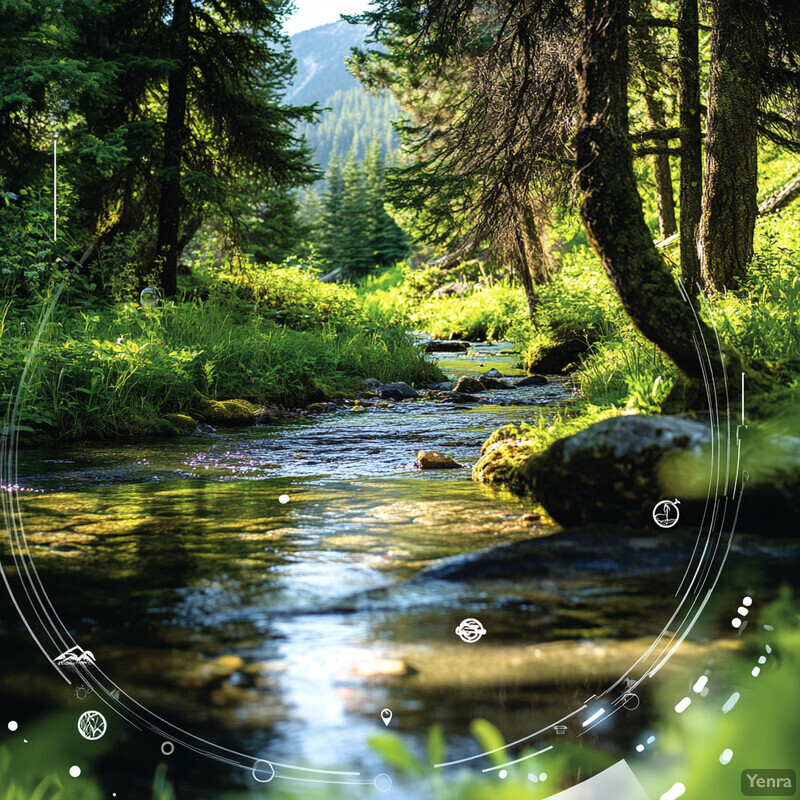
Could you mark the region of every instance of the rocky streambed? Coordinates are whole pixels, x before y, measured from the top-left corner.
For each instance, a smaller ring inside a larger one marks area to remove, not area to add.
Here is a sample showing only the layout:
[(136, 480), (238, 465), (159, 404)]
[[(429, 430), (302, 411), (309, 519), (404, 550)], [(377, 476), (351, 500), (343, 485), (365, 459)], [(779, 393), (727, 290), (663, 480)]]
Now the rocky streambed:
[[(382, 397), (380, 385), (362, 400), (309, 409), (285, 421), (235, 429), (222, 427), (166, 441), (68, 446), (58, 452), (29, 450), (20, 455), (21, 511), (27, 542), (49, 598), (74, 636), (124, 692), (155, 712), (228, 747), (268, 759), (320, 768), (385, 772), (386, 764), (364, 742), (384, 728), (380, 710), (393, 709), (392, 729), (421, 751), (431, 725), (442, 725), (449, 759), (476, 753), (468, 728), (474, 717), (487, 717), (512, 741), (548, 725), (614, 683), (669, 623), (697, 540), (689, 530), (633, 532), (608, 520), (604, 528), (563, 533), (524, 496), (473, 481), (470, 470), (491, 431), (526, 418), (533, 406), (556, 409), (571, 400), (565, 377), (528, 382), (502, 346), (472, 346), (468, 352), (436, 355), (448, 377), (481, 382), (481, 376), (509, 384), (455, 392), (455, 384), (431, 389), (421, 397)], [(765, 598), (774, 587), (771, 569), (792, 562), (784, 546), (771, 551), (759, 541), (735, 546), (713, 601), (665, 673), (693, 675), (741, 646), (727, 622), (743, 582)], [(0, 696), (8, 714), (83, 710), (90, 701), (65, 686), (41, 659), (6, 601), (3, 611)], [(249, 775), (178, 752), (171, 762), (182, 797), (217, 797), (222, 788), (253, 787)], [(159, 743), (120, 729), (132, 757), (103, 765), (108, 785), (146, 786)], [(640, 710), (586, 744), (630, 748), (654, 711), (644, 702)], [(446, 470), (418, 470), (419, 451), (438, 451), (464, 466)], [(456, 633), (465, 619), (478, 619), (485, 633), (479, 641), (465, 642)]]

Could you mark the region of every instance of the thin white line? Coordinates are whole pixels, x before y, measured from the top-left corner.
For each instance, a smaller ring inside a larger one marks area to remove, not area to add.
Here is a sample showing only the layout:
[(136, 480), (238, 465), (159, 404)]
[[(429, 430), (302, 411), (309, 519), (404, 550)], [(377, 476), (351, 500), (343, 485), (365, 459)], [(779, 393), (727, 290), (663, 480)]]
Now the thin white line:
[(485, 773), (501, 769), (527, 760), (553, 749), (552, 745), (539, 751), (505, 763), (495, 766), (483, 769), (482, 772)]
[(468, 762), (517, 745), (539, 735), (569, 719), (587, 708), (585, 704), (579, 708), (548, 726), (505, 745), (500, 747), (457, 760), (435, 764), (434, 768), (442, 768)]

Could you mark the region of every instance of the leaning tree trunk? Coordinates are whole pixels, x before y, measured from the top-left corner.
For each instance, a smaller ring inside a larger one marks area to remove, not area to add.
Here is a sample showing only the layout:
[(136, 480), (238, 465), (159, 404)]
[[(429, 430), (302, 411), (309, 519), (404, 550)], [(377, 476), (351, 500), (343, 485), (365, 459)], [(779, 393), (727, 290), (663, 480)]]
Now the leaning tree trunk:
[[(664, 351), (685, 374), (700, 378), (702, 371), (694, 336), (698, 333), (713, 342), (713, 334), (704, 324), (696, 322), (690, 305), (683, 296), (657, 251), (645, 220), (633, 168), (633, 155), (628, 132), (628, 98), (627, 94), (628, 44), (627, 29), (629, 0), (584, 0), (585, 32), (577, 66), (578, 80), (579, 118), (576, 142), (578, 175), (581, 198), (580, 212), (591, 242), (599, 257), (630, 318), (642, 334)], [(714, 376), (722, 376), (720, 355), (712, 354)]]
[(191, 0), (174, 0), (171, 31), (172, 37), (172, 57), (177, 63), (177, 67), (170, 72), (168, 82), (167, 116), (164, 137), (161, 189), (158, 216), (157, 258), (161, 259), (161, 283), (165, 296), (170, 297), (177, 293), (177, 267), (179, 252), (179, 234), (183, 195), (181, 187), (181, 169), (183, 160), (189, 67), (189, 43)]
[(753, 253), (753, 242), (757, 209), (757, 116), (760, 97), (760, 77), (767, 54), (766, 29), (760, 0), (714, 0), (706, 148), (705, 187), (698, 245), (702, 278), (707, 291), (733, 289), (746, 275), (746, 267)]
[(700, 263), (697, 248), (697, 238), (702, 206), (702, 146), (700, 81), (698, 0), (679, 0), (677, 24), (679, 67), (679, 113), (681, 157), (680, 162), (680, 256), (683, 285), (691, 295), (697, 294), (700, 278)]

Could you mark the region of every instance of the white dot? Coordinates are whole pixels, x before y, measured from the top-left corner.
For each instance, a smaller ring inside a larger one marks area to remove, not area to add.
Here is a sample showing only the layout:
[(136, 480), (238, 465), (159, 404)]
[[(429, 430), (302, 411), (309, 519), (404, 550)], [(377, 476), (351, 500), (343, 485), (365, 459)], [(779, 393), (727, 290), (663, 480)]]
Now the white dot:
[(643, 744), (638, 744), (636, 747), (636, 751), (639, 752), (643, 752), (645, 748)]
[(770, 645), (766, 643), (765, 648), (766, 652), (769, 654), (773, 653), (772, 652), (772, 649)]
[(732, 626), (737, 629), (741, 626), (742, 622), (738, 617), (735, 617), (731, 622)]
[(528, 779), (532, 782), (537, 783), (539, 779), (537, 775), (530, 773), (532, 774), (528, 774)]
[(728, 764), (731, 760), (733, 753), (732, 749), (726, 748), (721, 754), (719, 758), (720, 763), (724, 765)]
[(76, 778), (80, 776), (81, 774), (81, 768), (78, 766), (73, 766), (69, 768), (69, 773), (71, 777)]
[(278, 499), (280, 504), (286, 504), (290, 502), (290, 498), (289, 495), (283, 494)]
[(749, 613), (747, 608), (743, 606), (740, 606), (737, 610), (737, 611), (739, 615), (744, 617), (745, 616)]
[(760, 668), (761, 667), (755, 666), (751, 672), (752, 677), (757, 677), (760, 673)]
[(16, 731), (19, 727), (17, 722), (12, 720), (8, 722), (8, 730), (12, 732)]
[(753, 601), (751, 597), (749, 596), (745, 596), (742, 601), (743, 605), (747, 606), (751, 606)]
[(498, 774), (499, 778), (503, 779), (507, 778), (508, 774), (509, 773), (505, 770), (500, 770)]
[(543, 772), (541, 773), (540, 773), (538, 777), (540, 782), (543, 782), (547, 780), (547, 773)]

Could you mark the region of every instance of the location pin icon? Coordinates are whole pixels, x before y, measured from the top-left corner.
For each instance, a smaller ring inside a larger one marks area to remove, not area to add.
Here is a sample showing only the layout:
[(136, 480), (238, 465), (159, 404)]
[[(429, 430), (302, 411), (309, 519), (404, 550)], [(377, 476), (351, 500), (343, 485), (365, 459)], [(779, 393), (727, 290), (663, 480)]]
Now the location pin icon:
[(380, 715), (386, 727), (388, 727), (393, 717), (393, 713), (390, 709), (386, 708), (381, 711)]

